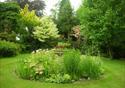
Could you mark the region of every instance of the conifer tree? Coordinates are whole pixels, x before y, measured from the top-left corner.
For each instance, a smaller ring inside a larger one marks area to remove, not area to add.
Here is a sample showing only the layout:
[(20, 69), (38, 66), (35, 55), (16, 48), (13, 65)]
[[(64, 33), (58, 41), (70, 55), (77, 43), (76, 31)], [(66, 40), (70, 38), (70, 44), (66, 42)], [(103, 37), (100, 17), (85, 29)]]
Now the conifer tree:
[(76, 20), (73, 13), (73, 9), (72, 8), (69, 0), (62, 0), (60, 3), (59, 11), (57, 19), (57, 26), (59, 30), (59, 33), (63, 35), (67, 38), (69, 33), (70, 32), (72, 27), (76, 24)]

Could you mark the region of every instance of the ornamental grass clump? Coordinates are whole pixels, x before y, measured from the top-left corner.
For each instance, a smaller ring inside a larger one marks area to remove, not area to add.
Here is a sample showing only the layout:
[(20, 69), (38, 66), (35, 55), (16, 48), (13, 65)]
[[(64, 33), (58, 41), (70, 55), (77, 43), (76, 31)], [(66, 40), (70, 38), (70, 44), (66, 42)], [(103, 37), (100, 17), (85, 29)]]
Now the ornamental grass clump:
[(83, 78), (88, 78), (89, 80), (89, 78), (93, 79), (97, 79), (98, 78), (102, 75), (104, 71), (103, 66), (103, 64), (100, 58), (101, 57), (96, 57), (92, 56), (94, 57), (90, 56), (82, 56), (81, 58), (80, 67), (81, 71), (79, 72), (81, 72), (81, 76), (85, 77)]
[(64, 52), (63, 58), (64, 62), (64, 66), (66, 73), (68, 73), (71, 77), (73, 79), (77, 79), (79, 76), (79, 67), (80, 59), (80, 55), (81, 55), (79, 51), (77, 50), (71, 49), (73, 50), (68, 50)]

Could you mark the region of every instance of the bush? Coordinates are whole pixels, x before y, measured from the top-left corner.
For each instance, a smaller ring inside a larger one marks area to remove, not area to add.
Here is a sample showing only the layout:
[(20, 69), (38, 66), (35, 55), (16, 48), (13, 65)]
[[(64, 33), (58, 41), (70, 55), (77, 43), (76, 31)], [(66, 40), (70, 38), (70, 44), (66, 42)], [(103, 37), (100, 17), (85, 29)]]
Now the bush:
[[(40, 79), (38, 80), (50, 77), (51, 74), (55, 74), (62, 73), (61, 68), (62, 68), (61, 65), (61, 59), (59, 62), (58, 56), (51, 50), (37, 50), (35, 54), (33, 51), (33, 53), (28, 59), (24, 60), (22, 60), (20, 61), (17, 69), (18, 69), (18, 76), (19, 74), (21, 78), (28, 79), (33, 79), (35, 80)], [(39, 70), (39, 71), (37, 70), (38, 68)]]
[(72, 79), (77, 79), (78, 75), (79, 77), (78, 65), (79, 67), (80, 57), (80, 52), (77, 50), (72, 50), (74, 49), (66, 51), (65, 50), (63, 58), (64, 60), (64, 66), (66, 71), (70, 76), (71, 74)]
[(52, 74), (50, 78), (48, 78), (45, 80), (46, 82), (57, 83), (67, 83), (71, 82), (71, 78), (70, 75), (66, 74), (62, 75), (60, 74), (54, 75), (56, 74)]
[(44, 68), (40, 63), (39, 65), (39, 62), (32, 61), (28, 59), (24, 60), (21, 60), (19, 66), (18, 64), (18, 69), (17, 73), (19, 74), (21, 78), (26, 79), (35, 80), (33, 79), (38, 79), (42, 76)]
[(34, 38), (35, 38), (42, 42), (46, 42), (48, 40), (53, 40), (58, 38), (59, 37), (58, 33), (58, 29), (57, 29), (55, 24), (54, 23), (51, 18), (47, 17), (42, 17), (40, 20), (40, 26), (36, 26), (34, 29), (33, 36), (34, 34)]
[(82, 56), (80, 64), (80, 67), (78, 67), (82, 70), (79, 72), (83, 73), (81, 75), (86, 78), (94, 78), (95, 79), (100, 77), (100, 76), (103, 72), (102, 62), (99, 57), (83, 56)]
[(4, 40), (14, 42), (16, 41), (16, 33), (12, 33), (2, 32), (0, 34), (0, 40)]
[(5, 41), (0, 40), (0, 57), (7, 57), (17, 55), (21, 50), (20, 45), (13, 42)]

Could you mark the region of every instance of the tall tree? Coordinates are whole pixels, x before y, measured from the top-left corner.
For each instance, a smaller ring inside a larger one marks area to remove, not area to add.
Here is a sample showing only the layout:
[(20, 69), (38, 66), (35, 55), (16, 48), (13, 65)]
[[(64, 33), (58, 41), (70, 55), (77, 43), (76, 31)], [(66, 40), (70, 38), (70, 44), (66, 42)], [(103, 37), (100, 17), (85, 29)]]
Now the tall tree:
[(36, 15), (39, 16), (43, 15), (42, 10), (43, 10), (45, 6), (45, 2), (42, 0), (5, 0), (8, 2), (16, 2), (21, 6), (19, 7), (24, 8), (27, 3), (29, 5), (29, 9), (30, 11), (35, 10)]
[(69, 32), (70, 32), (72, 27), (76, 24), (75, 19), (73, 12), (73, 9), (72, 8), (69, 0), (62, 0), (60, 3), (59, 12), (57, 18), (57, 26), (59, 30), (59, 33), (65, 35), (63, 36), (68, 37)]
[(8, 40), (11, 41), (15, 41), (16, 34), (19, 34), (22, 30), (23, 32), (23, 25), (21, 21), (21, 16), (19, 14), (20, 6), (19, 8), (18, 4), (14, 3), (6, 3), (2, 2), (4, 3), (0, 3), (0, 39)]
[(82, 6), (81, 6), (77, 12), (77, 16), (79, 17), (82, 27), (83, 34), (86, 39), (85, 46), (86, 50), (88, 50), (92, 51), (92, 54), (97, 54), (98, 52), (99, 51), (106, 54), (106, 52), (109, 56), (118, 57), (125, 57), (124, 54), (125, 49), (124, 45), (125, 41), (125, 34), (124, 36), (125, 30), (125, 23), (124, 25), (125, 19), (125, 12), (122, 10), (125, 9), (125, 0), (84, 0), (84, 2)]
[(22, 18), (23, 24), (25, 25), (26, 29), (25, 31), (27, 31), (21, 35), (20, 34), (21, 42), (26, 45), (27, 50), (31, 50), (36, 48), (37, 46), (37, 44), (39, 44), (33, 37), (33, 33), (32, 33), (34, 29), (34, 27), (39, 25), (40, 21), (39, 22), (39, 17), (37, 16), (36, 15), (34, 10), (30, 11), (29, 12), (28, 6), (30, 5), (27, 5), (29, 4), (25, 5), (24, 9), (22, 9), (20, 10), (20, 14)]

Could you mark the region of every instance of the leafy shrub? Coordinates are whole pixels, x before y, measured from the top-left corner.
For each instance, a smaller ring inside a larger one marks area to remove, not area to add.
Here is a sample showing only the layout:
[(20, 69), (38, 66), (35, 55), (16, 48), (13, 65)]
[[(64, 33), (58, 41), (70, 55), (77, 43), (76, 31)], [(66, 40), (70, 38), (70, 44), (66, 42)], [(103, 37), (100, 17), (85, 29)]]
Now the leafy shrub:
[(71, 78), (70, 75), (66, 74), (63, 75), (59, 74), (52, 74), (50, 78), (48, 78), (45, 80), (46, 82), (57, 83), (67, 83), (71, 82)]
[(20, 45), (13, 42), (5, 41), (0, 40), (0, 57), (5, 57), (17, 55), (21, 50)]
[(14, 42), (16, 41), (16, 34), (14, 33), (10, 33), (12, 34), (5, 32), (1, 32), (0, 35), (0, 40), (4, 40)]
[(79, 72), (83, 73), (81, 75), (86, 78), (94, 78), (95, 79), (100, 77), (100, 76), (103, 72), (102, 62), (99, 57), (83, 56), (82, 57), (80, 64), (80, 67), (78, 67), (82, 70)]
[(38, 26), (34, 28), (34, 32), (33, 33), (35, 38), (42, 42), (44, 42), (48, 40), (49, 39), (55, 39), (59, 37), (58, 32), (58, 28), (57, 30), (56, 26), (52, 20), (48, 17), (42, 17), (40, 20), (40, 26)]
[(40, 63), (39, 65), (39, 62), (32, 61), (28, 59), (24, 60), (23, 62), (23, 60), (19, 62), (21, 63), (18, 65), (18, 74), (19, 74), (21, 78), (28, 79), (32, 80), (31, 79), (33, 80), (34, 79), (38, 79), (42, 76), (44, 68)]
[(71, 75), (72, 79), (77, 79), (77, 77), (79, 74), (78, 68), (80, 60), (80, 52), (77, 50), (75, 50), (71, 49), (73, 50), (69, 50), (65, 52), (64, 53), (64, 57), (63, 55), (65, 69), (68, 74)]
[[(18, 66), (18, 71), (17, 71), (20, 76), (21, 77), (25, 79), (39, 79), (43, 78), (50, 77), (50, 74), (55, 74), (63, 72), (61, 71), (61, 67), (62, 68), (60, 63), (62, 62), (60, 60), (59, 62), (58, 56), (51, 50), (37, 50), (36, 53), (32, 52), (34, 53), (26, 60), (21, 60), (21, 61)], [(39, 71), (36, 70), (39, 69)]]

